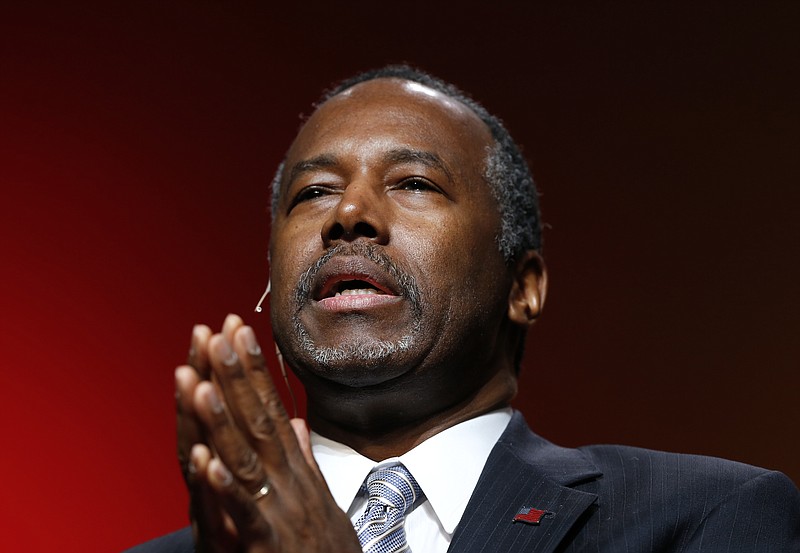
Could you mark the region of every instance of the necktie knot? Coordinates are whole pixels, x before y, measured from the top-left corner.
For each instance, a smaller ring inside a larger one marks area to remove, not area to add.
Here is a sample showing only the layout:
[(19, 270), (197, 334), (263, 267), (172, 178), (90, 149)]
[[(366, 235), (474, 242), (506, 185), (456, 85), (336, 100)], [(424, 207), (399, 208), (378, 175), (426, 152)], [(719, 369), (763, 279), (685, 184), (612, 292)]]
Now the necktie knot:
[(421, 489), (404, 465), (397, 464), (374, 471), (367, 477), (367, 489), (370, 503), (381, 503), (399, 510), (405, 514), (416, 501), (421, 494)]
[(366, 483), (368, 498), (366, 510), (354, 525), (364, 552), (369, 553), (392, 553), (402, 551), (410, 552), (407, 545), (404, 527), (404, 516), (422, 495), (421, 489), (406, 467), (400, 463), (372, 471), (368, 477)]

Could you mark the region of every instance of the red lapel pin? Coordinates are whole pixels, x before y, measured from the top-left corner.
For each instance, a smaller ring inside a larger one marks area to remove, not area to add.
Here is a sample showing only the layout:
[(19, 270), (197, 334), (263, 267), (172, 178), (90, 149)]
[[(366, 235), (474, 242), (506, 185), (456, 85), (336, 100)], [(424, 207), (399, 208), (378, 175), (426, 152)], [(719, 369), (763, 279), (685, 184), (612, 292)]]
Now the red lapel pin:
[(523, 522), (528, 524), (537, 525), (540, 523), (542, 518), (547, 517), (552, 517), (555, 513), (549, 511), (526, 507), (523, 507), (513, 519), (513, 522)]

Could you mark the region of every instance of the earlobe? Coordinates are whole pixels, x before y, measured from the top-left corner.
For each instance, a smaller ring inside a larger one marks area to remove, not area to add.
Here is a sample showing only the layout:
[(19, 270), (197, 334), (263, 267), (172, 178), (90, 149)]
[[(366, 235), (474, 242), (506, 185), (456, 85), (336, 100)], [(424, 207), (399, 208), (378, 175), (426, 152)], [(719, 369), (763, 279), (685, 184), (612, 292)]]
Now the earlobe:
[(523, 254), (516, 264), (513, 282), (509, 297), (509, 318), (512, 322), (526, 326), (532, 324), (542, 311), (547, 289), (547, 275), (543, 259), (535, 250), (529, 250)]

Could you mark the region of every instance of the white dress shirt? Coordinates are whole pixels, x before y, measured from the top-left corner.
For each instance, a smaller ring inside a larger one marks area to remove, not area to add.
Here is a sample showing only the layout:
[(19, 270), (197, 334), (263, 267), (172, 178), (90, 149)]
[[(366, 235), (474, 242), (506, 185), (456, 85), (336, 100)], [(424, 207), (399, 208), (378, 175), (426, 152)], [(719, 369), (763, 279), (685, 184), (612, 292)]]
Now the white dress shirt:
[(364, 511), (368, 497), (361, 492), (361, 486), (372, 469), (399, 461), (405, 465), (419, 484), (426, 497), (425, 501), (407, 515), (405, 525), (408, 543), (413, 553), (445, 553), (450, 545), (454, 531), (464, 512), (490, 453), (512, 416), (512, 409), (506, 408), (471, 419), (440, 432), (401, 456), (384, 460), (378, 463), (361, 455), (347, 446), (311, 432), (312, 450), (335, 500), (341, 509), (355, 522)]

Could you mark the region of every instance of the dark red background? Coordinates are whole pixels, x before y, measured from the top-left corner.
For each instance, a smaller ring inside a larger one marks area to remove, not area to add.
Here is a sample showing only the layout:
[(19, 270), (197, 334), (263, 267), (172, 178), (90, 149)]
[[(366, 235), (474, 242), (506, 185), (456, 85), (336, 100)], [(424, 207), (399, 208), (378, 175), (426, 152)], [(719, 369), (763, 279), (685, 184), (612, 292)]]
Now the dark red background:
[(800, 292), (797, 86), (799, 5), (788, 2), (693, 4), (683, 7), (613, 3), (615, 7), (513, 8), (500, 1), (465, 4), (346, 2), (283, 8), (254, 3), (198, 1), (37, 5), (0, 11), (0, 148), (2, 272), (2, 494), (0, 550), (114, 551), (185, 524), (186, 498), (174, 457), (172, 368), (184, 358), (192, 323), (202, 320), (217, 326), (228, 311), (243, 313), (267, 341), (268, 317), (251, 313), (267, 277), (269, 178), (313, 99), (332, 81), (390, 61), (411, 61), (463, 86), (504, 119), (529, 156), (542, 191), (551, 290), (545, 315), (531, 332), (518, 405), (540, 433), (563, 444), (614, 442), (723, 456), (782, 470), (800, 481), (797, 426), (800, 421)]

